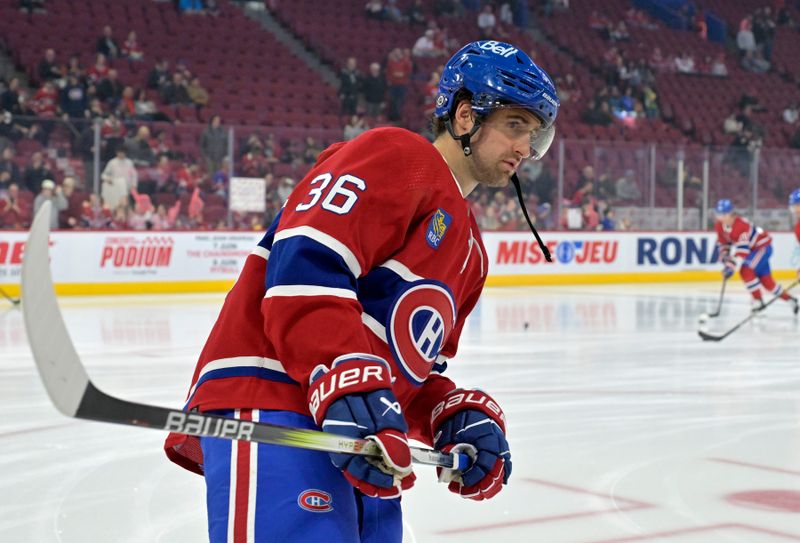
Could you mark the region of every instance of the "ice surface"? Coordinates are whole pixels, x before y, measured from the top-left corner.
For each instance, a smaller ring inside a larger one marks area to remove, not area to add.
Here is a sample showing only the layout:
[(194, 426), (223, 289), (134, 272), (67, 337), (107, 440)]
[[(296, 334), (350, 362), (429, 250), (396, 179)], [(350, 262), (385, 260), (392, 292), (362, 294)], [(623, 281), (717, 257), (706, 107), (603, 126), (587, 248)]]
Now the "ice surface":
[[(696, 335), (698, 315), (716, 308), (718, 283), (671, 285), (588, 286), (488, 289), (465, 328), (458, 357), (451, 362), (447, 373), (462, 386), (478, 386), (492, 393), (506, 410), (513, 461), (511, 484), (494, 500), (478, 503), (460, 499), (436, 483), (434, 469), (419, 466), (416, 487), (404, 496), (406, 541), (422, 543), (479, 542), (595, 543), (633, 541), (691, 543), (800, 541), (800, 332), (787, 306), (780, 303), (721, 343), (703, 343)], [(38, 379), (26, 340), (20, 311), (0, 303), (0, 542), (196, 542), (206, 540), (203, 479), (168, 462), (161, 451), (162, 432), (63, 418), (50, 404)], [(196, 358), (222, 303), (221, 295), (61, 299), (69, 331), (93, 381), (103, 390), (122, 398), (170, 406), (181, 406)], [(729, 289), (721, 318), (710, 320), (709, 329), (720, 332), (747, 315), (749, 303), (742, 287)]]

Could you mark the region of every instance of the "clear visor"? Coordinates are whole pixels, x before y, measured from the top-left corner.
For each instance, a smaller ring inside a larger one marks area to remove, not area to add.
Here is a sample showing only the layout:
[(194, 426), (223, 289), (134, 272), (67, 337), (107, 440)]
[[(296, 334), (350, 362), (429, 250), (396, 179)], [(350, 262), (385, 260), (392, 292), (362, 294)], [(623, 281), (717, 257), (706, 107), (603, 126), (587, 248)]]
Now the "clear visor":
[(555, 125), (553, 125), (548, 128), (543, 128), (532, 131), (530, 140), (531, 156), (533, 160), (541, 160), (550, 147), (554, 139), (555, 133)]

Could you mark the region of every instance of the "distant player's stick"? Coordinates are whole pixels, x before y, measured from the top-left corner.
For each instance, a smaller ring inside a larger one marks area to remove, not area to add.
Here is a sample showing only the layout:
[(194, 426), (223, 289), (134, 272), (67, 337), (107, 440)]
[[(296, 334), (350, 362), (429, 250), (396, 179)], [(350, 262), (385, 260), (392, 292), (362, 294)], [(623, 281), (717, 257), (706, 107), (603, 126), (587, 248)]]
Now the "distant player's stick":
[(13, 305), (19, 305), (21, 301), (19, 298), (14, 298), (9, 295), (1, 288), (0, 289), (0, 295), (7, 300)]
[(728, 277), (724, 277), (722, 285), (718, 305), (716, 310), (708, 315), (711, 319), (719, 316), (721, 312), (725, 290), (728, 279)]
[[(316, 430), (298, 429), (179, 410), (126, 401), (107, 395), (92, 384), (74, 347), (59, 309), (53, 286), (49, 265), (48, 247), (50, 203), (46, 202), (35, 217), (26, 246), (22, 269), (22, 291), (24, 323), (37, 368), (50, 398), (58, 410), (70, 417), (156, 429), (196, 436), (206, 436), (296, 447), (321, 451), (380, 457), (382, 453), (373, 441), (350, 438)], [(430, 449), (411, 447), (413, 462), (463, 470), (470, 465), (469, 456), (462, 454), (446, 454)]]
[[(763, 307), (759, 312), (753, 312), (740, 322), (730, 329), (721, 335), (714, 335), (701, 330), (697, 332), (704, 341), (713, 341), (717, 342), (723, 340), (741, 327), (755, 317), (758, 313), (762, 312), (770, 305), (780, 298), (779, 294), (770, 299)], [(797, 286), (800, 280), (796, 280), (785, 288), (789, 290)]]

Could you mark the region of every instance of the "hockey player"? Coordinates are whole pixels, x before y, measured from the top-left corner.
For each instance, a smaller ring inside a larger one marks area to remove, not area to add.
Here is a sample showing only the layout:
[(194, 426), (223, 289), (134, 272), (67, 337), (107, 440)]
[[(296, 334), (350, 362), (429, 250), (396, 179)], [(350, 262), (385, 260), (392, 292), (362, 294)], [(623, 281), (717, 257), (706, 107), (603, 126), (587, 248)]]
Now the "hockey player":
[(722, 273), (725, 279), (730, 278), (738, 268), (740, 275), (752, 297), (753, 311), (760, 311), (765, 305), (760, 288), (761, 285), (768, 291), (793, 304), (793, 313), (798, 314), (798, 301), (773, 280), (771, 273), (769, 259), (772, 253), (772, 238), (766, 231), (742, 217), (735, 214), (732, 202), (727, 199), (720, 199), (716, 206), (717, 221), (715, 225), (718, 241), (720, 259), (724, 265)]
[[(791, 193), (789, 197), (789, 204), (790, 210), (793, 214), (796, 220), (794, 231), (799, 245), (800, 243), (800, 187)], [(800, 279), (800, 259), (798, 259), (796, 263), (798, 267), (798, 279)], [(800, 254), (800, 246), (798, 246), (796, 250), (796, 254)]]
[(512, 472), (503, 411), (487, 392), (460, 388), (444, 374), (448, 360), (455, 355), (464, 321), (477, 302), (487, 275), (487, 256), (466, 196), (479, 184), (504, 188), (525, 157), (541, 158), (552, 141), (559, 104), (551, 79), (524, 53), (508, 43), (481, 41), (467, 44), (448, 61), (442, 73), (434, 116), (435, 143), (400, 128), (375, 128), (350, 141), (329, 147), (298, 186), (247, 261), (237, 282), (228, 295), (196, 367), (185, 409), (303, 428), (312, 428), (375, 441), (384, 453), (380, 462), (357, 456), (171, 434), (164, 445), (170, 460), (205, 476), (210, 541), (399, 543), (403, 537), (399, 496), (415, 482), (407, 439), (415, 438), (442, 451), (466, 452), (475, 460), (464, 473), (438, 470), (452, 492), (473, 500), (489, 499), (500, 491)]

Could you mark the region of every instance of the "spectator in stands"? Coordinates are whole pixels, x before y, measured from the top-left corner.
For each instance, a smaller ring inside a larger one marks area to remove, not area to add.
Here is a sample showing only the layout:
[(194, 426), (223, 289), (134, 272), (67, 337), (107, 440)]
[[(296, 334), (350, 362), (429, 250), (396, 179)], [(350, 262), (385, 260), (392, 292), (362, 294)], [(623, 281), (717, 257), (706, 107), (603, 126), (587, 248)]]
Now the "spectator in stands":
[(415, 25), (423, 25), (427, 24), (427, 18), (424, 11), (424, 6), (422, 0), (414, 0), (410, 6), (407, 12), (407, 18), (410, 24)]
[(160, 91), (168, 84), (171, 78), (169, 71), (169, 61), (165, 59), (158, 59), (156, 62), (152, 70), (149, 72), (147, 82), (147, 88)]
[(600, 224), (600, 230), (605, 231), (611, 231), (616, 230), (615, 211), (610, 207), (605, 210), (603, 219)]
[(36, 116), (48, 118), (55, 117), (59, 112), (59, 105), (60, 103), (58, 91), (54, 83), (50, 81), (46, 81), (37, 91), (33, 96), (29, 104), (32, 111)]
[(2, 158), (0, 158), (0, 174), (7, 173), (6, 181), (4, 185), (0, 186), (0, 190), (6, 190), (11, 183), (19, 184), (22, 180), (22, 174), (15, 160), (15, 150), (13, 146), (6, 146), (2, 152)]
[(792, 136), (790, 143), (791, 147), (796, 149), (800, 149), (800, 126), (797, 127), (799, 128), (797, 128)]
[(69, 74), (66, 86), (61, 90), (60, 97), (60, 108), (66, 118), (73, 119), (84, 119), (88, 117), (88, 112), (89, 104), (86, 89), (76, 75)]
[(102, 101), (112, 106), (116, 105), (122, 97), (124, 86), (118, 78), (118, 73), (116, 69), (110, 68), (108, 72), (107, 76), (100, 81), (97, 85), (97, 97)]
[(107, 58), (115, 59), (120, 55), (120, 48), (113, 36), (113, 31), (110, 25), (107, 25), (103, 28), (101, 36), (97, 40), (96, 47), (96, 51), (103, 54)]
[(83, 66), (81, 65), (80, 58), (76, 55), (71, 55), (66, 66), (64, 75), (68, 78), (71, 76), (75, 76), (79, 82), (85, 84), (86, 75)]
[(129, 138), (125, 141), (124, 146), (125, 154), (133, 163), (137, 167), (149, 167), (155, 165), (155, 156), (150, 145), (150, 131), (148, 127), (143, 125), (139, 127), (134, 138)]
[(438, 88), (440, 76), (437, 71), (433, 71), (430, 76), (423, 89), (423, 113), (426, 118), (429, 118), (435, 112), (436, 102), (438, 95)]
[(363, 78), (362, 87), (366, 108), (366, 114), (371, 117), (376, 117), (380, 115), (385, 105), (386, 86), (386, 80), (379, 63), (374, 62), (370, 64), (369, 73)]
[(756, 52), (757, 46), (752, 29), (752, 17), (749, 16), (741, 21), (738, 33), (737, 34), (736, 43), (741, 57), (745, 57), (748, 52)]
[(593, 231), (598, 229), (600, 222), (599, 215), (591, 198), (587, 196), (584, 200), (581, 206), (583, 223), (583, 229), (586, 230)]
[(315, 164), (320, 154), (323, 150), (323, 147), (311, 136), (306, 136), (304, 143), (304, 148), (302, 154), (302, 159), (305, 164), (311, 165)]
[(281, 181), (277, 188), (277, 194), (280, 204), (284, 204), (293, 190), (295, 185), (295, 181), (290, 177), (284, 177)]
[(190, 81), (186, 88), (187, 95), (196, 109), (198, 120), (200, 117), (200, 113), (204, 108), (208, 106), (210, 97), (208, 92), (201, 84), (199, 77), (194, 76)]
[(693, 56), (689, 51), (684, 51), (683, 53), (675, 58), (675, 70), (679, 73), (690, 74), (695, 72), (695, 61)]
[(162, 90), (162, 100), (167, 104), (172, 105), (189, 104), (191, 101), (188, 94), (186, 82), (182, 73), (176, 71), (172, 76), (171, 81), (164, 86)]
[(352, 115), (356, 113), (358, 101), (358, 95), (361, 88), (361, 75), (357, 69), (357, 61), (355, 57), (349, 57), (346, 62), (339, 75), (339, 88), (338, 93), (341, 104), (341, 114)]
[(149, 196), (145, 194), (135, 194), (135, 202), (132, 210), (128, 217), (128, 226), (133, 230), (139, 231), (150, 230), (152, 226), (153, 207), (152, 202)]
[(434, 12), (437, 17), (460, 17), (464, 12), (464, 6), (460, 0), (436, 0), (434, 3)]
[(80, 227), (82, 228), (95, 230), (106, 229), (110, 227), (112, 218), (111, 211), (108, 206), (102, 205), (100, 198), (97, 194), (90, 193), (87, 200), (82, 203), (81, 210), (78, 221)]
[(228, 134), (226, 129), (222, 125), (222, 120), (220, 115), (213, 115), (208, 125), (204, 130), (201, 136), (199, 144), (201, 153), (206, 161), (206, 171), (213, 174), (219, 170), (223, 160), (228, 155)]
[(386, 78), (388, 86), (389, 101), (388, 108), (388, 119), (391, 121), (400, 121), (405, 103), (405, 99), (413, 68), (408, 50), (403, 51), (401, 48), (395, 48), (389, 53), (386, 69)]
[(122, 55), (126, 57), (130, 61), (139, 62), (144, 60), (144, 52), (140, 44), (139, 44), (136, 32), (132, 30), (128, 34), (122, 48)]
[(52, 204), (50, 211), (50, 227), (52, 231), (59, 227), (59, 212), (67, 209), (68, 203), (62, 192), (62, 188), (58, 186), (50, 179), (46, 179), (41, 182), (41, 190), (34, 200), (33, 209), (34, 216), (46, 201), (50, 201)]
[(48, 48), (45, 52), (44, 56), (38, 65), (37, 72), (39, 82), (41, 83), (45, 81), (55, 81), (61, 79), (62, 75), (61, 69), (56, 59), (56, 54), (54, 49)]
[(135, 119), (145, 121), (153, 121), (158, 113), (158, 109), (156, 105), (149, 97), (145, 89), (139, 89), (134, 104), (134, 115)]
[(382, 0), (368, 0), (364, 8), (366, 17), (370, 19), (381, 20), (385, 19), (385, 9)]
[(417, 57), (421, 57), (425, 58), (442, 56), (443, 51), (437, 49), (434, 42), (435, 30), (430, 28), (425, 31), (423, 35), (419, 37), (412, 48), (412, 54)]
[(18, 115), (22, 113), (22, 109), (20, 103), (20, 81), (18, 77), (14, 77), (9, 80), (6, 90), (0, 96), (0, 110), (6, 111)]
[(640, 188), (634, 176), (633, 170), (626, 170), (625, 174), (618, 179), (615, 184), (615, 195), (617, 199), (627, 201), (638, 202), (642, 196)]
[(45, 0), (19, 0), (20, 11), (27, 11), (29, 14), (34, 13), (47, 13), (46, 9), (44, 8)]
[(116, 110), (118, 116), (128, 122), (136, 118), (135, 96), (133, 87), (129, 86), (124, 86), (121, 97), (117, 105)]
[(358, 115), (352, 115), (349, 122), (344, 128), (344, 132), (343, 137), (344, 141), (350, 141), (362, 133), (369, 129), (364, 118)]
[(752, 22), (752, 30), (755, 41), (763, 57), (766, 61), (771, 62), (772, 52), (775, 36), (776, 24), (772, 16), (771, 9), (769, 6), (765, 6), (755, 10)]
[(126, 152), (124, 146), (119, 146), (116, 150), (116, 156), (108, 162), (101, 175), (102, 182), (101, 193), (103, 203), (111, 209), (116, 209), (119, 207), (127, 207), (129, 204), (129, 197), (131, 190), (137, 187), (138, 183), (138, 174), (132, 161), (126, 157)]
[(497, 25), (497, 20), (493, 11), (493, 6), (490, 4), (486, 4), (477, 17), (477, 25), (482, 38), (485, 39), (490, 39), (495, 33)]
[[(28, 224), (31, 218), (31, 210), (20, 195), (20, 188), (18, 184), (12, 183), (8, 187), (7, 191), (0, 193), (0, 201), (5, 204), (0, 206), (4, 211), (5, 218), (2, 225), (5, 228), (21, 229)], [(3, 214), (0, 214), (1, 219)]]
[(59, 213), (59, 227), (72, 229), (79, 226), (80, 202), (82, 198), (80, 193), (76, 192), (76, 181), (74, 177), (65, 176), (61, 184), (62, 193), (68, 204), (67, 208)]
[(782, 117), (783, 121), (791, 125), (796, 123), (800, 117), (800, 104), (797, 102), (793, 102), (784, 109), (782, 113)]
[(581, 119), (586, 124), (601, 126), (608, 126), (612, 124), (613, 120), (608, 102), (604, 100), (599, 102), (595, 99), (591, 99), (587, 108), (582, 114)]
[(108, 77), (109, 71), (110, 69), (108, 65), (107, 58), (103, 53), (97, 53), (94, 65), (88, 70), (87, 75), (90, 83), (97, 84)]
[(724, 53), (720, 53), (713, 59), (710, 65), (709, 70), (709, 74), (720, 77), (724, 77), (728, 76), (728, 70), (725, 61), (725, 57)]
[(768, 72), (771, 66), (767, 60), (763, 58), (758, 50), (753, 51), (746, 51), (744, 57), (742, 58), (741, 65), (743, 69), (756, 73), (764, 73)]
[(29, 164), (26, 168), (23, 175), (23, 188), (35, 194), (40, 190), (42, 182), (46, 179), (52, 179), (54, 175), (45, 162), (41, 151), (36, 151), (31, 156), (31, 160)]

